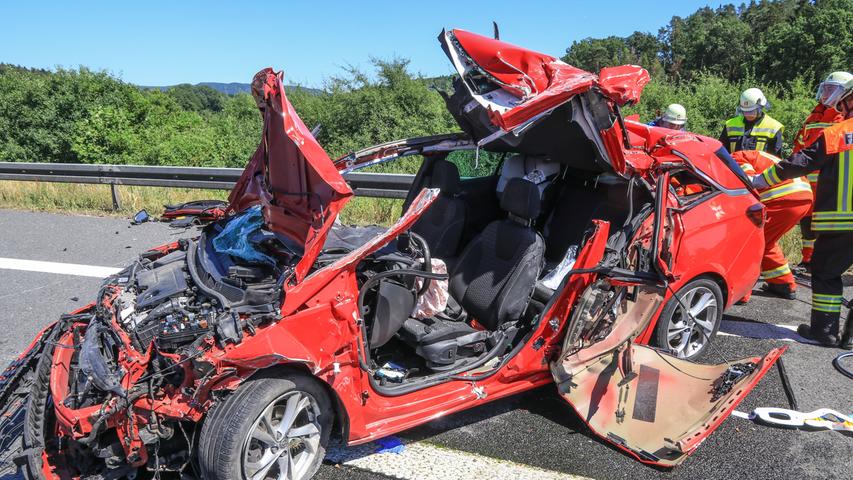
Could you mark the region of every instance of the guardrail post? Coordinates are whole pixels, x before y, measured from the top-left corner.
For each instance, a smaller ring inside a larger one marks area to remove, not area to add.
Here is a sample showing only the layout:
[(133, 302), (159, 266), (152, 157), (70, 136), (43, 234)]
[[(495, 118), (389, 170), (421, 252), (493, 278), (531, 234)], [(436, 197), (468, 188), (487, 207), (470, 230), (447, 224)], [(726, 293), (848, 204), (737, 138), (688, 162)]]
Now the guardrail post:
[(115, 211), (117, 211), (121, 208), (119, 192), (118, 192), (116, 184), (112, 183), (110, 185), (112, 201), (113, 209)]

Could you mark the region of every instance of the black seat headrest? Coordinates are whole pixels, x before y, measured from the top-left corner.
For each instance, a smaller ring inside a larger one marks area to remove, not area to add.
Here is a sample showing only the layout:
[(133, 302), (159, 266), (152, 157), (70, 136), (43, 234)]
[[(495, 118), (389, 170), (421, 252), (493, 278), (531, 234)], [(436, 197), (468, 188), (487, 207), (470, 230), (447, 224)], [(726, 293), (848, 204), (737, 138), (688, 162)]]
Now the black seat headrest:
[(528, 220), (537, 218), (540, 214), (541, 204), (540, 194), (537, 185), (523, 178), (517, 177), (509, 180), (506, 185), (501, 200), (501, 208), (511, 214)]
[(431, 187), (440, 189), (442, 194), (449, 195), (454, 195), (460, 192), (460, 178), (457, 166), (449, 161), (443, 160), (437, 160), (433, 166), (429, 184)]

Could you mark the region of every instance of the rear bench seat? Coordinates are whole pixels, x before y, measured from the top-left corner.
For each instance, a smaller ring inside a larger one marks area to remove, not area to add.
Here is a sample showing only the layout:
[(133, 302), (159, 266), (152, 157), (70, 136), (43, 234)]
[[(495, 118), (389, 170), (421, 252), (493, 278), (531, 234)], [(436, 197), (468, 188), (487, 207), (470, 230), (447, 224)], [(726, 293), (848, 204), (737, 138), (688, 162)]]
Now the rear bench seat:
[[(610, 222), (612, 229), (622, 226), (626, 220), (629, 208), (628, 197), (628, 181), (613, 174), (603, 174), (583, 184), (567, 182), (559, 192), (556, 203), (543, 228), (543, 235), (545, 242), (545, 266), (536, 287), (533, 298), (544, 303), (550, 299), (554, 291), (542, 284), (541, 279), (559, 264), (571, 245), (580, 245), (585, 233), (595, 218)], [(635, 212), (639, 207), (639, 188), (634, 188)]]

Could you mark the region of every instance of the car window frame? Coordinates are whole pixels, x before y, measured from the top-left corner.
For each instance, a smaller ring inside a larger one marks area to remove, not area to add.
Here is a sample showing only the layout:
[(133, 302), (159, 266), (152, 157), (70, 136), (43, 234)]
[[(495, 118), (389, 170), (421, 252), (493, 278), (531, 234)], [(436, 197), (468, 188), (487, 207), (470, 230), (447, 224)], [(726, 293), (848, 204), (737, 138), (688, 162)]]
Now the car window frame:
[[(678, 207), (671, 207), (679, 213), (687, 212), (702, 203), (723, 193), (717, 184), (708, 181), (707, 177), (702, 175), (695, 169), (686, 167), (671, 171), (669, 177), (669, 183), (668, 187), (671, 194), (678, 203)], [(711, 190), (697, 196), (690, 198), (685, 201), (685, 197), (678, 194), (671, 182), (671, 179), (680, 172), (687, 172), (692, 174)]]

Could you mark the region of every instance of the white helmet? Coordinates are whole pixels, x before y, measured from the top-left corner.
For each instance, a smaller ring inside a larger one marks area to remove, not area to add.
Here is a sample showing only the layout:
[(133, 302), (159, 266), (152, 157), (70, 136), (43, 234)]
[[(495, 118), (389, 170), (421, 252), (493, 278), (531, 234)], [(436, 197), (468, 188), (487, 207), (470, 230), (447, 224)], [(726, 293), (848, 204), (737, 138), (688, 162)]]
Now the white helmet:
[(817, 101), (830, 108), (836, 109), (841, 100), (853, 91), (853, 74), (842, 71), (837, 71), (831, 73), (818, 87), (816, 97)]
[(768, 107), (768, 102), (765, 96), (761, 90), (757, 88), (750, 88), (741, 93), (738, 109), (738, 113), (751, 112), (761, 109), (760, 111)]
[(671, 124), (676, 126), (680, 126), (685, 124), (687, 120), (687, 113), (685, 107), (676, 103), (668, 105), (661, 119)]

